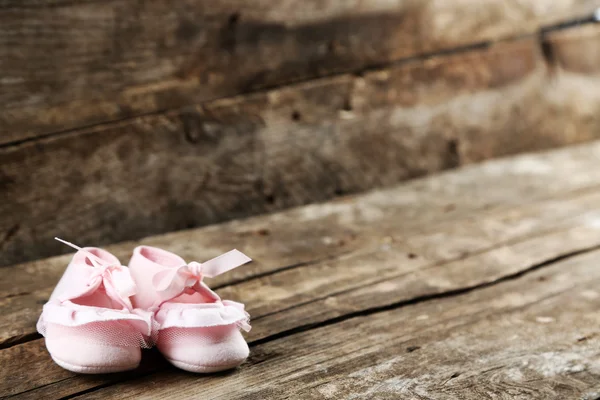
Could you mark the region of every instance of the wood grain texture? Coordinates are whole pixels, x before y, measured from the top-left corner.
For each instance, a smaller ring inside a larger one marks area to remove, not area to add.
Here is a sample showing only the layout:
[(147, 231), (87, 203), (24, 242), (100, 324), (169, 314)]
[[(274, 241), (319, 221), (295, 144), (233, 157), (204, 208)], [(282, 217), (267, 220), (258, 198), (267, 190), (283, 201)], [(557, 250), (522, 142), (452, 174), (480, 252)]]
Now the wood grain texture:
[(526, 276), (462, 295), (362, 316), (256, 346), (254, 358), (236, 372), (222, 376), (201, 378), (174, 370), (119, 384), (76, 398), (81, 399), (107, 399), (127, 396), (146, 399), (175, 398), (192, 398), (200, 393), (208, 398), (221, 399), (308, 399), (374, 399), (476, 399), (487, 398), (510, 399), (550, 399), (583, 398), (596, 388), (600, 373), (600, 359), (597, 309), (600, 304), (597, 288), (600, 281), (600, 252), (596, 252), (549, 266)]
[[(425, 240), (419, 243), (419, 234), (427, 238), (422, 226), (429, 226), (434, 235), (438, 226), (446, 221), (460, 221), (470, 227), (469, 219), (486, 211), (493, 213), (485, 218), (498, 221), (489, 225), (492, 230), (503, 225), (504, 218), (516, 207), (529, 216), (526, 221), (536, 218), (556, 225), (594, 208), (595, 188), (600, 179), (600, 168), (593, 167), (600, 157), (600, 143), (567, 150), (462, 168), (458, 173), (450, 173), (415, 181), (396, 188), (359, 196), (344, 198), (326, 205), (315, 205), (272, 215), (144, 239), (142, 243), (171, 249), (187, 259), (206, 260), (234, 247), (253, 254), (255, 263), (213, 280), (211, 284), (221, 287), (299, 265), (324, 265), (331, 259), (367, 246), (393, 240), (408, 241), (406, 253), (413, 253), (417, 248), (422, 256), (432, 252)], [(43, 303), (60, 277), (71, 256), (67, 255), (4, 268), (0, 285), (0, 347), (34, 334), (34, 324)], [(128, 242), (108, 248), (123, 261), (127, 261), (136, 242)], [(427, 255), (430, 259), (441, 260), (460, 256), (466, 249), (459, 249), (452, 253)], [(527, 193), (527, 197), (540, 211), (524, 205), (521, 193)], [(560, 206), (563, 199), (574, 198), (573, 207)], [(465, 241), (466, 245), (490, 245), (485, 241)], [(524, 235), (527, 225), (514, 231), (513, 235)], [(366, 230), (374, 223), (379, 228)], [(556, 214), (556, 221), (548, 217)], [(562, 182), (560, 186), (555, 185), (556, 180)], [(497, 238), (506, 241), (509, 236)]]
[(600, 26), (596, 24), (582, 26), (572, 29), (560, 30), (546, 34), (544, 38), (545, 43), (549, 52), (548, 56), (552, 59), (555, 64), (563, 70), (583, 74), (598, 75), (600, 72), (600, 47), (598, 43), (600, 39)]
[(0, 96), (0, 143), (7, 143), (46, 134), (175, 108), (289, 82), (362, 69), (425, 54), (534, 32), (542, 25), (559, 23), (590, 14), (600, 4), (598, 0), (530, 0), (515, 2), (467, 0), (454, 1), (372, 0), (357, 2), (333, 0), (313, 0), (300, 3), (238, 0), (209, 2), (203, 0), (167, 1), (4, 1), (0, 3)]
[(594, 139), (599, 133), (600, 98), (592, 88), (598, 77), (561, 68), (548, 68), (537, 41), (529, 38), (496, 44), (488, 48), (412, 62), (358, 76), (345, 75), (299, 84), (253, 95), (221, 100), (174, 112), (135, 119), (0, 149), (0, 186), (9, 202), (0, 203), (1, 266), (48, 256), (67, 250), (47, 240), (54, 235), (75, 236), (82, 242), (103, 244), (264, 213), (379, 187), (467, 163), (528, 150), (537, 150)]
[[(252, 397), (283, 397), (284, 392), (297, 398), (318, 397), (316, 392), (302, 392), (309, 388), (347, 378), (348, 368), (362, 370), (388, 363), (386, 357), (396, 357), (421, 344), (400, 344), (391, 351), (358, 350), (357, 358), (343, 351), (336, 353), (342, 347), (354, 352), (346, 338), (353, 337), (361, 344), (378, 329), (385, 335), (401, 335), (394, 329), (383, 329), (384, 321), (352, 324), (355, 318), (393, 308), (400, 314), (438, 297), (445, 300), (417, 319), (445, 320), (460, 292), (483, 292), (487, 287), (509, 279), (520, 283), (519, 275), (544, 272), (535, 282), (547, 282), (537, 291), (528, 280), (499, 295), (490, 295), (496, 307), (523, 310), (525, 297), (534, 303), (579, 285), (596, 283), (598, 251), (581, 261), (567, 261), (554, 268), (552, 262), (600, 247), (599, 176), (593, 174), (600, 152), (600, 143), (555, 152), (487, 163), (375, 193), (233, 223), (148, 239), (143, 242), (166, 247), (200, 260), (221, 250), (227, 241), (253, 255), (257, 262), (217, 283), (223, 296), (247, 302), (255, 325), (248, 338), (253, 344), (253, 357), (238, 373), (203, 380), (167, 369), (151, 351), (145, 369), (128, 375), (81, 377), (61, 370), (44, 354), (41, 340), (30, 341), (0, 351), (1, 365), (16, 365), (0, 371), (0, 393), (17, 395), (21, 398), (56, 398), (152, 373), (151, 377), (115, 389), (102, 389), (97, 393), (111, 397), (119, 393), (134, 396), (149, 394), (160, 397), (163, 389), (180, 398), (191, 397), (193, 390), (224, 396)], [(67, 256), (6, 268), (9, 274), (0, 279), (0, 292), (4, 300), (28, 298), (27, 292), (10, 297), (11, 290), (31, 290), (55, 281)], [(589, 387), (593, 374), (548, 393), (549, 381), (566, 378), (561, 371), (533, 385), (533, 394), (541, 398), (538, 392), (558, 397), (567, 390), (580, 391)], [(489, 355), (503, 361), (505, 335), (490, 344), (481, 339), (483, 323), (479, 323), (472, 334), (482, 341), (480, 358)], [(477, 370), (468, 356), (452, 362), (454, 347), (450, 347), (439, 363), (463, 371), (474, 380)], [(336, 335), (337, 345), (309, 344), (301, 331), (323, 325), (327, 335)], [(381, 390), (371, 379), (357, 380), (354, 385), (342, 383), (358, 395), (363, 390)], [(498, 310), (481, 296), (476, 298), (489, 309), (453, 311), (460, 318)], [(321, 369), (320, 357), (330, 364), (318, 385), (306, 385), (314, 368)], [(523, 348), (510, 356), (517, 360), (534, 359), (537, 353), (527, 351), (529, 344), (524, 338)], [(111, 247), (120, 256), (131, 250), (132, 242)], [(576, 327), (571, 325), (548, 333), (557, 337)], [(262, 351), (282, 342), (287, 352)], [(0, 309), (4, 317), (9, 309), (26, 316), (27, 311), (8, 306)], [(402, 374), (409, 368), (426, 372), (421, 360), (415, 366), (404, 365)], [(558, 315), (543, 315), (535, 323), (544, 324)], [(430, 369), (439, 383), (442, 373), (434, 373), (439, 366), (434, 361)], [(436, 343), (443, 347), (444, 337), (438, 326)], [(469, 382), (457, 389), (468, 393)], [(546, 364), (565, 361), (558, 356)], [(276, 370), (259, 367), (263, 362)], [(453, 329), (448, 328), (445, 335), (454, 335)], [(16, 357), (27, 362), (11, 363)], [(300, 348), (289, 345), (293, 338)], [(215, 384), (232, 385), (228, 390)], [(587, 300), (597, 299), (589, 291)], [(287, 367), (276, 364), (287, 359)], [(24, 333), (31, 332), (32, 320)], [(2, 323), (3, 335), (9, 325)], [(36, 277), (38, 270), (47, 274)], [(540, 332), (533, 332), (527, 341)], [(262, 385), (268, 379), (270, 387)]]
[[(367, 223), (385, 224), (385, 220), (393, 221), (395, 235), (410, 236), (421, 232), (423, 225), (437, 225), (447, 221), (466, 220), (487, 210), (492, 212), (496, 207), (524, 207), (520, 194), (524, 192), (544, 211), (548, 209), (544, 199), (570, 198), (588, 193), (593, 200), (595, 186), (600, 179), (600, 169), (590, 168), (600, 157), (600, 146), (592, 145), (566, 151), (463, 168), (459, 173), (451, 173), (415, 181), (397, 188), (355, 197), (349, 197), (324, 205), (316, 205), (286, 212), (189, 231), (184, 231), (144, 240), (146, 244), (169, 248), (188, 259), (204, 260), (215, 256), (233, 247), (252, 253), (255, 260), (253, 264), (216, 279), (211, 283), (220, 287), (294, 266), (322, 263), (365, 245), (393, 239), (381, 228), (367, 234), (363, 225)], [(0, 347), (35, 333), (33, 327), (41, 306), (60, 277), (70, 256), (62, 256), (6, 268), (3, 272), (4, 280), (0, 279), (0, 315), (5, 316), (0, 323)], [(108, 248), (125, 263), (136, 243), (128, 242)], [(563, 207), (555, 215), (565, 217), (577, 215), (584, 208), (593, 206), (585, 195), (579, 208)], [(498, 218), (502, 219), (505, 212), (500, 209)], [(553, 185), (556, 180), (563, 182), (560, 186)], [(465, 197), (464, 192), (476, 194)], [(412, 246), (423, 248), (418, 242)], [(550, 202), (550, 214), (554, 205)], [(395, 221), (403, 221), (399, 226)]]
[[(524, 264), (517, 262), (510, 268), (503, 268), (502, 274), (514, 272), (512, 268), (526, 268), (543, 260), (582, 250), (600, 244), (594, 231), (579, 226), (600, 216), (594, 205), (600, 203), (600, 194), (597, 190), (574, 193), (518, 207), (488, 211), (474, 209), (469, 213), (444, 219), (445, 207), (436, 208), (436, 213), (413, 219), (410, 227), (399, 229), (397, 225), (402, 216), (369, 203), (358, 208), (358, 212), (371, 214), (357, 218), (344, 216), (345, 223), (334, 222), (329, 215), (307, 222), (298, 219), (289, 227), (289, 218), (278, 216), (262, 222), (277, 241), (286, 241), (284, 252), (271, 250), (272, 240), (240, 240), (236, 247), (249, 248), (258, 261), (252, 268), (244, 268), (245, 276), (233, 275), (214, 282), (221, 295), (234, 299), (246, 298), (252, 305), (248, 310), (259, 320), (264, 316), (281, 321), (267, 325), (268, 330), (254, 330), (250, 337), (255, 340), (295, 327), (299, 319), (307, 323), (316, 323), (343, 310), (334, 309), (326, 313), (327, 306), (315, 308), (313, 303), (332, 300), (336, 293), (355, 288), (357, 279), (363, 284), (398, 278), (405, 279), (405, 275), (421, 268), (450, 268), (454, 264), (467, 264), (475, 270), (480, 262), (492, 263), (499, 254), (506, 258), (512, 255), (511, 246), (518, 241), (524, 259), (530, 243), (560, 241), (551, 253), (535, 255)], [(0, 346), (7, 346), (35, 335), (35, 324), (43, 303), (49, 296), (67, 261), (64, 256), (56, 259), (34, 263), (44, 265), (44, 273), (31, 276), (26, 273), (34, 268), (30, 264), (7, 268), (8, 276), (17, 278), (4, 281), (0, 304)], [(218, 235), (204, 229), (193, 236), (213, 235), (210, 245), (218, 243), (224, 251), (232, 235), (238, 236), (239, 232), (219, 226)], [(362, 267), (373, 258), (381, 263), (376, 277)], [(428, 281), (415, 272), (415, 278), (407, 280), (422, 292), (421, 283)], [(496, 279), (488, 269), (480, 278), (473, 271), (472, 279)], [(385, 256), (393, 261), (388, 265), (377, 255), (378, 251), (392, 252)], [(308, 274), (316, 286), (308, 288), (303, 277)], [(179, 242), (171, 237), (168, 247), (180, 247)], [(405, 260), (402, 267), (396, 266), (393, 256)], [(128, 243), (118, 246), (129, 253), (133, 244)], [(209, 244), (200, 242), (195, 247), (195, 251)], [(283, 265), (286, 254), (295, 257)], [(400, 300), (394, 296), (388, 296), (385, 301)], [(310, 248), (311, 259), (302, 253)], [(386, 191), (382, 196), (395, 196), (393, 192)], [(433, 292), (439, 289), (433, 285), (426, 289)], [(305, 238), (309, 235), (313, 237), (310, 245)], [(189, 242), (193, 235), (182, 236)], [(308, 310), (309, 314), (293, 319)], [(309, 315), (318, 309), (319, 315)], [(279, 314), (283, 309), (285, 318)]]
[[(531, 398), (559, 398), (567, 392), (579, 393), (593, 385), (598, 373), (597, 317), (593, 307), (597, 306), (597, 263), (600, 255), (596, 252), (581, 259), (570, 260), (533, 274), (534, 278), (508, 289), (496, 290), (489, 297), (471, 296), (467, 304), (459, 298), (459, 305), (454, 305), (454, 296), (425, 308), (421, 305), (409, 306), (396, 310), (401, 316), (397, 322), (388, 312), (379, 318), (359, 317), (327, 327), (254, 346), (252, 359), (235, 373), (201, 379), (165, 367), (163, 362), (153, 366), (160, 371), (147, 378), (100, 390), (91, 398), (125, 396), (159, 398), (167, 393), (175, 398), (192, 398), (199, 390), (212, 398), (281, 398), (291, 395), (295, 398), (320, 398), (317, 393), (336, 391), (337, 396), (363, 395), (384, 390), (407, 391), (424, 390), (422, 380), (430, 379), (428, 391), (443, 387), (450, 380), (463, 375), (460, 381), (452, 383), (447, 396), (457, 396), (456, 391), (461, 393), (461, 398), (475, 398), (483, 393), (494, 393), (520, 383), (527, 387), (514, 389), (523, 396), (528, 393)], [(47, 361), (48, 357), (35, 357), (41, 350), (39, 340), (7, 350), (8, 355), (18, 353), (21, 361), (14, 371), (39, 369), (45, 373), (36, 375), (35, 381), (45, 382), (46, 386), (20, 394), (17, 398), (57, 398), (76, 391), (134, 378), (136, 374), (107, 377), (75, 377)], [(378, 371), (387, 379), (412, 379), (408, 387), (384, 388), (377, 384)], [(405, 354), (424, 351), (419, 358), (408, 361)], [(553, 300), (543, 307), (527, 311), (529, 306)], [(474, 389), (471, 380), (489, 376)], [(505, 320), (507, 309), (518, 312)], [(356, 371), (370, 371), (366, 376), (358, 375)], [(495, 384), (500, 377), (503, 383), (499, 389)], [(511, 329), (512, 337), (505, 334), (505, 329)], [(520, 369), (521, 374), (512, 374), (514, 368)], [(315, 377), (319, 373), (319, 379), (308, 385)], [(551, 323), (551, 328), (538, 328)], [(421, 373), (412, 376), (410, 370)], [(377, 340), (381, 334), (386, 340)], [(389, 363), (396, 367), (388, 370)], [(38, 363), (35, 368), (29, 362)]]

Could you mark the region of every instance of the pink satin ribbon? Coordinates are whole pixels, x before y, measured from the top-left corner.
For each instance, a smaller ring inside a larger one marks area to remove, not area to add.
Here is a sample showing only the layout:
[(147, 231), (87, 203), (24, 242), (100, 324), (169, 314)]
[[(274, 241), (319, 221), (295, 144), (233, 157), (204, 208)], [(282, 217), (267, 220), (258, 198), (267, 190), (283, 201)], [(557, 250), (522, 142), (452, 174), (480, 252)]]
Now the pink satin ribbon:
[(249, 257), (237, 250), (230, 251), (203, 263), (191, 262), (176, 268), (170, 268), (162, 270), (154, 275), (152, 281), (153, 285), (161, 300), (162, 301), (167, 301), (189, 290), (200, 291), (204, 291), (205, 293), (214, 294), (202, 281), (203, 277), (207, 277), (211, 278), (219, 275), (252, 261)]
[(69, 242), (63, 240), (59, 238), (55, 239), (77, 250), (85, 253), (90, 261), (93, 265), (93, 270), (88, 279), (86, 287), (83, 291), (76, 292), (63, 297), (61, 301), (69, 300), (95, 291), (102, 285), (110, 298), (129, 310), (134, 309), (129, 298), (136, 293), (136, 286), (127, 268), (119, 264), (110, 264), (91, 253)]

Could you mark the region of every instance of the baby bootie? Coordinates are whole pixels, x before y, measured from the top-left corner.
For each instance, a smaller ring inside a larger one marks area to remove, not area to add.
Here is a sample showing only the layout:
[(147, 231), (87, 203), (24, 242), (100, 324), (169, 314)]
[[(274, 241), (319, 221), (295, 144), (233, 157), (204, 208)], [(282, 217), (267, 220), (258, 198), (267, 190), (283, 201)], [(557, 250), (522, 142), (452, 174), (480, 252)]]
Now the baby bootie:
[(129, 265), (132, 276), (139, 290), (132, 298), (133, 306), (154, 312), (158, 324), (157, 347), (169, 362), (177, 367), (191, 372), (204, 373), (220, 371), (236, 367), (248, 357), (249, 349), (239, 329), (249, 330), (249, 316), (244, 310), (244, 304), (223, 300), (203, 282), (203, 277), (214, 277), (252, 260), (236, 249), (201, 264), (196, 262), (187, 263), (180, 257), (168, 251), (148, 246), (140, 246), (135, 249)]
[(106, 373), (123, 371), (137, 368), (141, 359), (141, 348), (150, 346), (153, 323), (151, 312), (133, 309), (129, 296), (135, 294), (136, 288), (127, 267), (122, 266), (117, 258), (105, 250), (91, 247), (81, 248), (57, 238), (60, 241), (78, 250), (71, 261), (48, 301), (44, 306), (36, 328), (45, 338), (45, 344), (53, 360), (64, 369), (79, 373)]

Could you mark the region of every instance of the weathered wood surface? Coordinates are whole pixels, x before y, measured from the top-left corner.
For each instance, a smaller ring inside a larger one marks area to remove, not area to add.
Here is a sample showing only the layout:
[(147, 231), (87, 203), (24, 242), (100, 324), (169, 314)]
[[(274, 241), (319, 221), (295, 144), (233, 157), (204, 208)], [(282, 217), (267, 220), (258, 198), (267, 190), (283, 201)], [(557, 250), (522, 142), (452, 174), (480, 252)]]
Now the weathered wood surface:
[(549, 53), (547, 56), (564, 71), (568, 71), (577, 74), (589, 74), (598, 76), (600, 69), (600, 47), (598, 44), (598, 38), (600, 35), (600, 28), (598, 24), (579, 26), (573, 29), (559, 30), (547, 33), (544, 37), (546, 48)]
[(218, 377), (201, 378), (171, 370), (76, 397), (80, 399), (100, 399), (129, 397), (155, 399), (169, 398), (193, 398), (199, 394), (212, 399), (318, 398), (335, 399), (415, 399), (472, 399), (491, 398), (550, 399), (583, 398), (588, 392), (596, 397), (600, 372), (600, 340), (597, 336), (600, 319), (598, 314), (600, 271), (596, 266), (600, 260), (600, 252), (555, 264), (516, 281), (507, 282), (465, 295), (358, 317), (256, 346), (257, 357), (237, 372)]
[[(146, 239), (142, 243), (162, 246), (199, 261), (235, 246), (253, 256), (255, 262), (213, 282), (222, 296), (246, 302), (254, 322), (249, 337), (253, 356), (237, 371), (219, 376), (197, 377), (167, 367), (156, 352), (148, 352), (144, 369), (123, 375), (90, 377), (76, 376), (54, 365), (43, 349), (43, 341), (34, 337), (34, 322), (43, 301), (59, 277), (69, 257), (65, 256), (5, 268), (0, 279), (0, 331), (4, 349), (0, 351), (0, 394), (26, 398), (58, 398), (84, 392), (90, 397), (194, 398), (199, 392), (208, 398), (333, 398), (477, 398), (509, 394), (526, 398), (567, 398), (593, 391), (600, 374), (598, 323), (600, 240), (600, 141), (586, 146), (486, 163), (388, 189), (261, 217)], [(125, 261), (135, 243), (130, 242), (108, 247)]]
[(240, 0), (209, 2), (203, 0), (161, 1), (24, 1), (2, 0), (0, 8), (0, 143), (7, 143), (74, 128), (156, 112), (299, 80), (362, 69), (420, 55), (535, 32), (540, 26), (560, 23), (588, 15), (600, 4), (600, 0), (529, 0), (516, 2), (469, 0), (454, 1), (372, 0), (357, 2), (333, 0), (312, 0), (299, 3), (258, 0)]
[(585, 141), (598, 137), (600, 130), (600, 96), (597, 90), (599, 63), (580, 61), (592, 45), (600, 43), (600, 28), (583, 26), (549, 34), (545, 48), (558, 48), (549, 65), (537, 39), (531, 37), (499, 43), (490, 47), (409, 62), (357, 76), (342, 75), (156, 115), (152, 115), (0, 148), (0, 188), (6, 201), (0, 202), (0, 266), (67, 252), (68, 248), (47, 239), (54, 236), (71, 236), (100, 245), (163, 232), (189, 228), (325, 200), (344, 193), (355, 193), (376, 187), (388, 186), (403, 180), (489, 158)]

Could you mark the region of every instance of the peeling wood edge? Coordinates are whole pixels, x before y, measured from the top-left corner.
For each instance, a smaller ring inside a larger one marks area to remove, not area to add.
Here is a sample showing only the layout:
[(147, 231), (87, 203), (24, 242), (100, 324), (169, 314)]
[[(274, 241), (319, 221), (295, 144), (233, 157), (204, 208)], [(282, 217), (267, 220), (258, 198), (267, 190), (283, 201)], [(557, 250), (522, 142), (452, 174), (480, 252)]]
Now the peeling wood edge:
[(365, 66), (359, 69), (320, 75), (316, 77), (303, 78), (274, 85), (269, 85), (253, 90), (242, 91), (236, 95), (219, 97), (197, 103), (190, 104), (180, 107), (160, 109), (145, 113), (141, 113), (134, 116), (120, 119), (114, 119), (64, 130), (51, 132), (4, 143), (0, 143), (0, 149), (16, 147), (20, 145), (54, 137), (59, 137), (73, 133), (91, 133), (97, 129), (102, 130), (142, 118), (161, 115), (184, 110), (190, 107), (196, 107), (215, 102), (245, 96), (264, 94), (277, 89), (289, 88), (309, 82), (346, 76), (360, 77), (369, 72), (375, 72), (387, 68), (400, 66), (406, 63), (426, 61), (434, 57), (448, 57), (454, 55), (465, 54), (473, 51), (482, 50), (499, 43), (510, 43), (529, 38), (537, 37), (538, 44), (546, 62), (552, 66), (553, 58), (546, 48), (553, 44), (546, 40), (547, 36), (559, 31), (563, 31), (592, 24), (599, 24), (593, 13), (584, 17), (577, 18), (567, 21), (541, 27), (535, 32), (469, 44), (452, 48), (444, 49), (429, 53), (419, 54), (384, 63), (373, 64)]
[[(387, 305), (368, 308), (363, 310), (352, 312), (319, 322), (302, 325), (255, 340), (248, 343), (251, 348), (273, 341), (316, 329), (329, 326), (352, 319), (374, 315), (385, 312), (437, 300), (452, 298), (488, 288), (506, 282), (516, 280), (536, 271), (570, 259), (600, 250), (600, 245), (595, 245), (586, 248), (569, 252), (532, 265), (518, 272), (501, 277), (492, 281), (427, 295), (420, 296), (407, 300), (398, 301)], [(99, 390), (120, 383), (123, 379), (111, 381), (60, 398), (63, 399), (70, 399)], [(157, 368), (135, 376), (134, 379), (147, 377), (163, 371), (165, 367), (157, 365)], [(25, 392), (19, 392), (9, 397), (15, 397)], [(59, 382), (54, 382), (46, 386)], [(35, 388), (27, 391), (39, 389)]]

